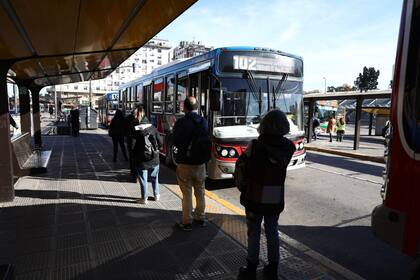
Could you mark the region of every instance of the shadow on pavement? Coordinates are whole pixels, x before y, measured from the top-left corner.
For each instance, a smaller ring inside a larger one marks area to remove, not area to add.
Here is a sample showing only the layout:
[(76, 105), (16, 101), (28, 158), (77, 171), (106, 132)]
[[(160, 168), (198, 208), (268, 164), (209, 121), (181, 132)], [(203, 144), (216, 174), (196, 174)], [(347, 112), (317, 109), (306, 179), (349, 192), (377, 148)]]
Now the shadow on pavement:
[[(380, 165), (376, 165), (369, 162), (362, 162), (359, 160), (351, 158), (333, 155), (329, 155), (322, 153), (315, 153), (307, 152), (307, 160), (310, 162), (326, 165), (333, 167), (344, 169), (358, 173), (368, 174), (375, 176), (381, 176), (384, 167)], [(310, 163), (307, 164), (310, 165)]]
[[(0, 263), (14, 263), (17, 279), (234, 279), (239, 267), (245, 259), (245, 250), (213, 224), (203, 228), (195, 225), (192, 232), (182, 232), (174, 226), (181, 214), (179, 211), (159, 209), (68, 203), (10, 207), (1, 209), (0, 214), (1, 233), (0, 238)], [(223, 219), (223, 215), (214, 215), (215, 219)]]
[(316, 226), (312, 227), (308, 226), (289, 226), (280, 224), (280, 231), (311, 248), (313, 250), (321, 254), (358, 274), (367, 279), (410, 279), (414, 263), (412, 259), (396, 250), (390, 250), (389, 246), (378, 239), (374, 236), (369, 226), (348, 226), (340, 227)]

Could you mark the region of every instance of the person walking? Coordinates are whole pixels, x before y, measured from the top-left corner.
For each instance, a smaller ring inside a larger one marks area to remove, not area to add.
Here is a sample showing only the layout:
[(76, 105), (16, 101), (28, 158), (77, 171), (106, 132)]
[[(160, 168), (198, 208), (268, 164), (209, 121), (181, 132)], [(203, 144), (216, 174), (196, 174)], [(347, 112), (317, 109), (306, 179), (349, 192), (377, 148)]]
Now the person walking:
[(342, 142), (344, 134), (345, 134), (345, 122), (343, 116), (342, 118), (341, 116), (337, 122), (336, 127), (336, 131), (337, 135), (336, 137), (336, 141)]
[(123, 112), (120, 110), (116, 110), (115, 114), (112, 120), (111, 121), (109, 129), (109, 136), (111, 136), (113, 143), (113, 162), (117, 162), (118, 146), (119, 144), (123, 155), (125, 160), (128, 161), (124, 142), (125, 128), (125, 121), (123, 116)]
[[(182, 220), (178, 225), (181, 230), (187, 231), (191, 231), (193, 221), (201, 226), (205, 226), (207, 221), (205, 217), (205, 193), (204, 184), (206, 176), (206, 162), (209, 161), (211, 153), (211, 142), (208, 133), (208, 125), (206, 120), (198, 114), (198, 103), (195, 97), (186, 97), (184, 104), (184, 108), (185, 116), (177, 120), (174, 126), (173, 133), (174, 145), (175, 149), (174, 154), (175, 161), (177, 162), (176, 174), (178, 183), (182, 193)], [(194, 219), (192, 213), (192, 190), (193, 188), (196, 201), (196, 207), (194, 211)]]
[(314, 116), (313, 121), (313, 126), (312, 128), (313, 138), (315, 142), (317, 139), (317, 129), (320, 125), (320, 122), (318, 118)]
[(153, 190), (154, 200), (158, 201), (160, 198), (158, 177), (159, 171), (159, 150), (162, 144), (160, 137), (156, 129), (149, 121), (145, 115), (144, 106), (138, 105), (135, 110), (135, 118), (133, 121), (133, 129), (132, 140), (134, 143), (134, 147), (132, 152), (135, 170), (139, 179), (141, 194), (141, 198), (137, 200), (138, 203), (143, 204), (148, 204), (148, 173), (150, 172), (151, 181)]
[(48, 111), (49, 109), (50, 118), (52, 118), (53, 117), (54, 109), (52, 105), (53, 104), (48, 104), (50, 105)]
[(80, 124), (79, 118), (80, 114), (78, 108), (74, 106), (70, 112), (70, 120), (71, 126), (72, 136), (77, 137), (79, 136)]
[(329, 116), (327, 128), (327, 133), (328, 133), (330, 138), (329, 142), (332, 142), (332, 134), (335, 130), (336, 125), (336, 121), (334, 116)]
[(133, 153), (133, 147), (134, 149), (133, 141), (134, 133), (135, 131), (133, 126), (133, 122), (136, 118), (137, 114), (137, 108), (140, 106), (136, 106), (136, 108), (128, 115), (127, 115), (125, 119), (126, 139), (127, 148), (129, 160), (130, 170), (131, 174), (134, 178), (137, 177), (137, 172), (135, 166), (134, 158)]
[(239, 279), (256, 279), (256, 271), (259, 261), (261, 226), (262, 221), (264, 221), (265, 234), (267, 239), (268, 263), (264, 268), (264, 279), (278, 279), (277, 271), (279, 259), (279, 244), (278, 223), (279, 215), (283, 211), (285, 203), (284, 202), (285, 180), (288, 165), (296, 148), (292, 141), (283, 136), (289, 132), (290, 128), (289, 122), (286, 115), (280, 110), (274, 109), (265, 115), (262, 120), (258, 129), (259, 133), (258, 139), (251, 141), (243, 154), (241, 155), (236, 163), (234, 177), (236, 185), (241, 192), (240, 199), (241, 204), (245, 207), (246, 216), (248, 241), (247, 258), (247, 265), (240, 268), (239, 275)]

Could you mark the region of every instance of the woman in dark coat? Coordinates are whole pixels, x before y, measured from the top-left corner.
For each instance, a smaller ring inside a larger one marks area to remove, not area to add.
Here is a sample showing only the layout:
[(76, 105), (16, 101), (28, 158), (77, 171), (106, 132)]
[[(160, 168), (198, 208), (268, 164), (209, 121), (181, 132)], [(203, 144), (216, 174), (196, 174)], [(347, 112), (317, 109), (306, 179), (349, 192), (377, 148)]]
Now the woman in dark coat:
[(109, 134), (112, 138), (113, 142), (113, 162), (116, 162), (117, 158), (118, 149), (118, 145), (120, 145), (123, 155), (126, 161), (128, 160), (125, 147), (124, 140), (126, 124), (123, 114), (121, 110), (117, 110), (112, 120), (111, 121), (109, 129)]
[(264, 268), (264, 279), (278, 279), (277, 273), (279, 258), (279, 245), (278, 222), (279, 216), (284, 208), (284, 186), (287, 167), (295, 150), (295, 146), (292, 141), (283, 136), (289, 132), (289, 121), (284, 113), (279, 110), (272, 110), (263, 118), (258, 129), (260, 134), (257, 140), (251, 141), (246, 150), (237, 161), (236, 165), (235, 178), (237, 185), (241, 192), (241, 204), (245, 206), (248, 232), (248, 244), (247, 265), (240, 269), (240, 273), (241, 279), (256, 279), (256, 271), (259, 261), (261, 224), (264, 220), (264, 227), (267, 240), (268, 259), (269, 263)]

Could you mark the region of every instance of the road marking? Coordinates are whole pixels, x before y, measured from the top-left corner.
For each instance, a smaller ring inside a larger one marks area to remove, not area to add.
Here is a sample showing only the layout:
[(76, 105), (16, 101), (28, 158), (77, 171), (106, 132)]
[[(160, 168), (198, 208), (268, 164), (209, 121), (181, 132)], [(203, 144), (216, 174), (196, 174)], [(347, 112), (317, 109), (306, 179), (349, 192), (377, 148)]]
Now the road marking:
[[(317, 252), (311, 249), (305, 245), (282, 232), (281, 232), (280, 236), (283, 241), (292, 247), (298, 250), (311, 257), (326, 267), (336, 272), (347, 279), (352, 280), (363, 280), (364, 278), (349, 270)], [(231, 211), (241, 216), (245, 216), (245, 212), (244, 210), (221, 198), (212, 192), (205, 189), (205, 195), (220, 204), (227, 208)]]
[(315, 163), (308, 164), (307, 162), (306, 166), (309, 168), (310, 168), (321, 171), (334, 174), (337, 175), (343, 176), (345, 177), (359, 180), (371, 183), (381, 185), (384, 183), (380, 182), (379, 182), (368, 179), (363, 178), (356, 176), (349, 175), (342, 173), (325, 169), (319, 167), (315, 167), (311, 165), (313, 164), (317, 164)]

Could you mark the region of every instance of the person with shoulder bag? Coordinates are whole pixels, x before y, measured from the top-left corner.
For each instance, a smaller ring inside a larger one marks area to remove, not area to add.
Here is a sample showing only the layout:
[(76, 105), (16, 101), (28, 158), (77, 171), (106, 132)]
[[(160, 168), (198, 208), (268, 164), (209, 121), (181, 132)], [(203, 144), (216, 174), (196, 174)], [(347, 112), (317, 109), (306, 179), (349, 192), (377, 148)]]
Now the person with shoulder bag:
[(132, 142), (133, 147), (132, 152), (133, 160), (136, 172), (139, 179), (141, 194), (141, 198), (137, 200), (138, 203), (143, 204), (148, 204), (148, 173), (150, 172), (152, 187), (155, 201), (159, 201), (160, 197), (158, 177), (159, 171), (159, 152), (162, 142), (156, 129), (149, 121), (145, 115), (145, 111), (142, 105), (137, 105), (135, 112), (135, 118), (132, 123)]
[[(205, 226), (207, 221), (205, 217), (205, 191), (204, 186), (206, 175), (206, 163), (210, 160), (211, 152), (211, 142), (208, 133), (208, 125), (206, 120), (198, 114), (198, 101), (193, 97), (187, 97), (184, 102), (184, 108), (185, 116), (177, 120), (174, 126), (173, 133), (174, 145), (175, 149), (174, 153), (174, 157), (177, 164), (176, 174), (178, 183), (182, 193), (182, 221), (176, 225), (182, 230), (187, 231), (192, 231), (192, 221), (201, 226)], [(192, 190), (193, 188), (196, 200), (196, 207), (194, 211), (194, 219), (192, 216)]]
[(279, 243), (278, 222), (279, 216), (284, 208), (284, 186), (286, 175), (288, 165), (295, 151), (295, 146), (292, 141), (283, 136), (289, 132), (290, 127), (287, 117), (281, 110), (272, 110), (263, 117), (258, 130), (260, 135), (257, 140), (252, 140), (243, 154), (237, 159), (234, 175), (235, 183), (241, 193), (240, 198), (240, 202), (245, 208), (248, 233), (248, 242), (247, 265), (240, 268), (239, 275), (241, 279), (247, 279), (252, 280), (256, 279), (256, 271), (259, 261), (261, 222), (264, 221), (265, 234), (267, 239), (268, 261), (268, 265), (264, 267), (264, 279), (278, 279), (277, 273), (279, 258)]

